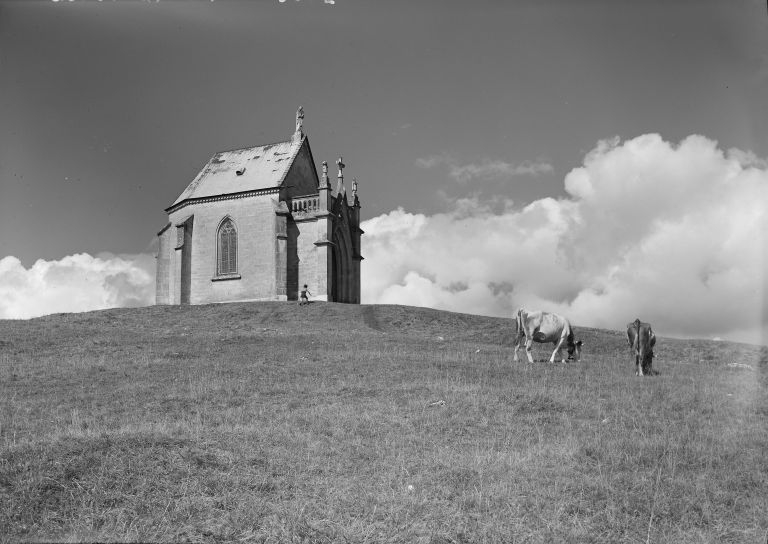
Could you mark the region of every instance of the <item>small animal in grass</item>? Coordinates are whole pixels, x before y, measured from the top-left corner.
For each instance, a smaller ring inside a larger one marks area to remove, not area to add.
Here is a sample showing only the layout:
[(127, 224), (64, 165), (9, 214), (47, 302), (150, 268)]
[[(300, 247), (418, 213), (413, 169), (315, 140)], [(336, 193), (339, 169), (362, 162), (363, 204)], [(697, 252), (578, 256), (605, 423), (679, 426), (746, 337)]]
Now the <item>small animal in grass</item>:
[(299, 305), (302, 305), (307, 304), (310, 302), (308, 297), (311, 296), (311, 292), (308, 290), (308, 286), (305, 284), (300, 292), (300, 298)]

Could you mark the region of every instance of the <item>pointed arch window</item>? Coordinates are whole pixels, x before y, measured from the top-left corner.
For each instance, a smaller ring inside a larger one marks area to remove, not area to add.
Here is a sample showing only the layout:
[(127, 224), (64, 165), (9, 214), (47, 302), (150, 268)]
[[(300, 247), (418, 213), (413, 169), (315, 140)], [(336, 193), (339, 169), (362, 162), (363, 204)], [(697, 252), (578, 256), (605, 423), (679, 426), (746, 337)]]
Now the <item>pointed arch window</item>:
[(217, 235), (217, 276), (229, 276), (237, 274), (237, 232), (234, 224), (230, 218), (226, 218), (219, 227)]

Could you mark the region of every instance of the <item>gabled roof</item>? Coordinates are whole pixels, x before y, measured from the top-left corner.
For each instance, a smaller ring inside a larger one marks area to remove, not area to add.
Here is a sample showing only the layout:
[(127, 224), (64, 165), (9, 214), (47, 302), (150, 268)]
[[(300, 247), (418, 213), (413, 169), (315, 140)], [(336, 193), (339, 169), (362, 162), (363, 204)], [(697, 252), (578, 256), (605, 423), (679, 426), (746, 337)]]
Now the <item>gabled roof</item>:
[(279, 187), (282, 183), (292, 163), (306, 138), (306, 135), (299, 140), (291, 140), (260, 146), (220, 152), (215, 154), (176, 200), (170, 208), (186, 200)]

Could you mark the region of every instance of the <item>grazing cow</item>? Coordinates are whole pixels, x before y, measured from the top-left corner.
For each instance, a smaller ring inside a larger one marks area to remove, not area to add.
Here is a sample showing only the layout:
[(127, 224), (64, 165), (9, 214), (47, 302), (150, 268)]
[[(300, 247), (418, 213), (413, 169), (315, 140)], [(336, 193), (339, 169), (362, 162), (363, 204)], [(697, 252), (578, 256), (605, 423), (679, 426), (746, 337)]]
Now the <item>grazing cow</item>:
[(635, 359), (636, 369), (636, 376), (653, 375), (658, 373), (652, 369), (653, 351), (653, 347), (655, 346), (656, 338), (649, 323), (644, 323), (637, 319), (634, 322), (627, 324), (627, 340)]
[[(581, 340), (574, 342), (573, 330), (568, 320), (559, 315), (540, 311), (527, 311), (521, 308), (517, 313), (516, 325), (517, 331), (514, 354), (514, 361), (518, 361), (518, 350), (524, 337), (526, 340), (525, 345), (528, 361), (533, 364), (532, 347), (532, 342), (545, 343), (550, 342), (556, 345), (550, 359), (550, 363), (554, 363), (556, 356), (561, 349), (564, 343), (566, 343), (568, 354), (568, 359), (580, 360), (582, 344)], [(566, 359), (561, 359), (564, 364)]]

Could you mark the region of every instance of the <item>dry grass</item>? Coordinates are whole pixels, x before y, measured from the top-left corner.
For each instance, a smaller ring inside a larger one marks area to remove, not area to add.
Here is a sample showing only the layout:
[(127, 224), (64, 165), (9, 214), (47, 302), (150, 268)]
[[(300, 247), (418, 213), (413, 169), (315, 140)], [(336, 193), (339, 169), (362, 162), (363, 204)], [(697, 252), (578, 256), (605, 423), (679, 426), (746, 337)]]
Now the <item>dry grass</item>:
[(446, 543), (487, 542), (764, 542), (768, 524), (768, 354), (765, 348), (725, 343), (660, 339), (655, 364), (661, 376), (637, 379), (621, 333), (579, 328), (586, 345), (583, 363), (553, 366), (542, 361), (550, 355), (539, 347), (536, 364), (511, 363), (511, 321), (415, 308), (326, 304), (257, 303), (188, 307), (156, 307), (58, 315), (27, 321), (0, 321), (0, 534), (4, 540), (117, 541), (402, 542)]

